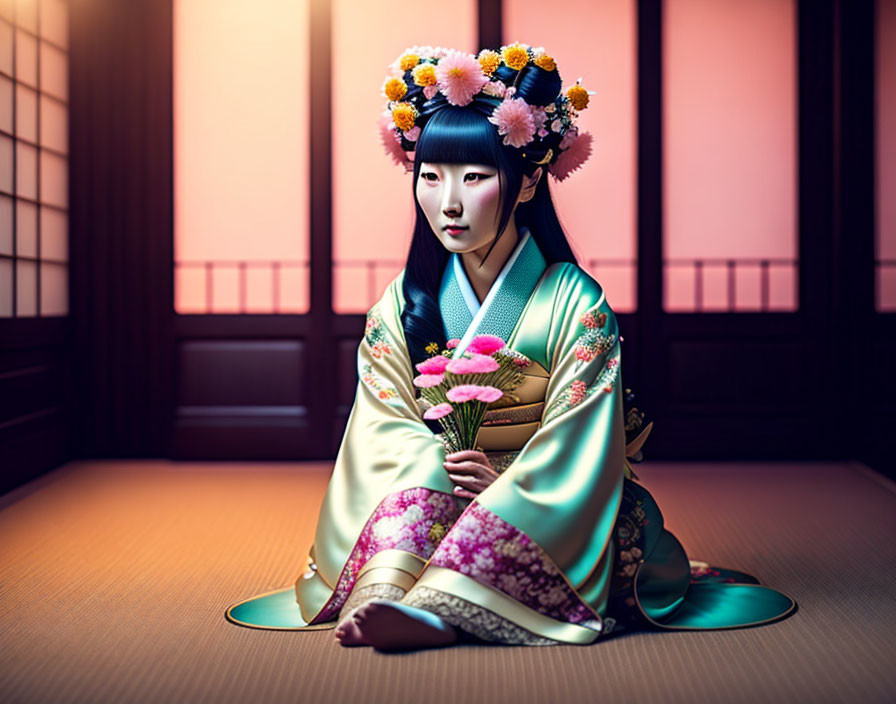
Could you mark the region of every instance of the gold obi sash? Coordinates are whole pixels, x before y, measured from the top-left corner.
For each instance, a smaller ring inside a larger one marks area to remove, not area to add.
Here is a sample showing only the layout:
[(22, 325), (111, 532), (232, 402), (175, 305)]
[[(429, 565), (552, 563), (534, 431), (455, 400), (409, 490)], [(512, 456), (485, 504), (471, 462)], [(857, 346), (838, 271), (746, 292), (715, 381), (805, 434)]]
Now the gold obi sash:
[(505, 468), (500, 466), (504, 462), (508, 464), (540, 427), (545, 404), (546, 392), (550, 372), (533, 360), (524, 372), (524, 380), (514, 392), (516, 399), (504, 398), (495, 403), (486, 413), (477, 437), (476, 446), (485, 452), (493, 466), (500, 471)]

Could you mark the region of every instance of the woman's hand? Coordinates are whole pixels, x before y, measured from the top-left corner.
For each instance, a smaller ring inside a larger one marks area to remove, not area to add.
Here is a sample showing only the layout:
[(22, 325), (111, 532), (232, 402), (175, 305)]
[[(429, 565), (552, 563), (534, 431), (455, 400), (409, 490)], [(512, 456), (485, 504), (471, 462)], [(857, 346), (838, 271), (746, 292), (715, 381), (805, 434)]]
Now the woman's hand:
[(455, 485), (454, 495), (466, 498), (474, 498), (498, 478), (499, 474), (494, 469), (483, 452), (476, 450), (465, 450), (447, 454), (444, 466), (449, 473), (449, 477)]

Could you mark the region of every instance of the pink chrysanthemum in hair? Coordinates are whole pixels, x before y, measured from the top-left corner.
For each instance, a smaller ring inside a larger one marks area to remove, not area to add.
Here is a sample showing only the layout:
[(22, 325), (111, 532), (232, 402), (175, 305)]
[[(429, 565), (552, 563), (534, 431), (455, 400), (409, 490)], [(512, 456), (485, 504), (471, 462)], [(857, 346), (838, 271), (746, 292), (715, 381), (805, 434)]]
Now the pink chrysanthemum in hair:
[(435, 69), (439, 89), (451, 104), (461, 106), (469, 104), (475, 95), (489, 79), (482, 71), (479, 61), (474, 57), (458, 50), (449, 50), (439, 61)]
[(517, 147), (523, 147), (531, 141), (536, 132), (535, 120), (529, 107), (524, 100), (507, 97), (501, 104), (497, 106), (488, 120), (497, 126), (499, 134), (505, 135), (503, 144)]
[(408, 159), (406, 152), (402, 149), (399, 136), (397, 135), (393, 126), (392, 117), (390, 112), (384, 110), (379, 119), (378, 124), (381, 138), (385, 151), (393, 160), (398, 165), (403, 165), (407, 171), (413, 171), (413, 162)]
[(443, 417), (454, 411), (450, 403), (441, 403), (426, 410), (423, 415), (423, 418), (429, 420), (434, 420)]
[(417, 370), (423, 374), (442, 374), (451, 360), (447, 357), (441, 355), (437, 355), (415, 365)]
[(586, 131), (577, 136), (568, 148), (559, 155), (555, 163), (549, 166), (549, 171), (558, 181), (562, 181), (572, 172), (581, 167), (584, 162), (589, 158), (592, 150), (592, 135)]
[(477, 354), (469, 358), (462, 357), (457, 359), (451, 360), (446, 367), (446, 371), (459, 375), (464, 374), (487, 373), (497, 370), (500, 366), (496, 360), (489, 356), (480, 354)]
[(444, 375), (440, 374), (421, 374), (413, 378), (413, 384), (420, 388), (430, 388), (438, 385), (444, 380)]
[(447, 391), (446, 395), (449, 401), (458, 402), (463, 402), (471, 400), (476, 400), (486, 387), (480, 385), (470, 384), (465, 384), (453, 387)]
[(477, 397), (482, 402), (490, 403), (498, 400), (505, 394), (499, 389), (492, 386), (484, 386), (483, 389)]
[(467, 349), (471, 354), (475, 354), (490, 355), (501, 349), (505, 346), (505, 341), (498, 336), (483, 334), (473, 338)]

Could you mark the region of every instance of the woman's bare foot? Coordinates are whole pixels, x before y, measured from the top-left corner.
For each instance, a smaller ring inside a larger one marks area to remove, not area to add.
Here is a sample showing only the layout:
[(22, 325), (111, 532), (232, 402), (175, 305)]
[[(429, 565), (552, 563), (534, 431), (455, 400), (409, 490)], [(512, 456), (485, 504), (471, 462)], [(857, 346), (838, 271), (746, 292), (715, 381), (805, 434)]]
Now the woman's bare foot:
[(335, 636), (342, 646), (354, 646), (367, 645), (363, 637), (357, 622), (354, 618), (357, 609), (353, 609), (340, 621), (335, 630)]
[(377, 649), (388, 650), (446, 646), (456, 642), (458, 637), (455, 628), (437, 616), (427, 611), (389, 600), (373, 600), (362, 605), (353, 612), (354, 622), (358, 627), (362, 643), (370, 645)]

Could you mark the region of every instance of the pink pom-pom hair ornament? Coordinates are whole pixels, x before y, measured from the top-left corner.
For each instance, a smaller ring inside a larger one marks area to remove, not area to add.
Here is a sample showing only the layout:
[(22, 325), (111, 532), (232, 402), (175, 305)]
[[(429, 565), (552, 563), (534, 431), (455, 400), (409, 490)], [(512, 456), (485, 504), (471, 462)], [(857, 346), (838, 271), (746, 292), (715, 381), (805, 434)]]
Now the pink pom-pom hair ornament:
[(563, 181), (574, 171), (580, 168), (590, 156), (592, 151), (592, 135), (586, 131), (574, 137), (565, 149), (561, 151), (555, 162), (548, 167), (548, 171), (559, 181)]
[(444, 99), (444, 105), (468, 106), (477, 96), (486, 96), (495, 105), (488, 119), (495, 127), (504, 145), (522, 150), (520, 155), (537, 164), (543, 164), (555, 180), (562, 181), (584, 164), (592, 153), (593, 138), (590, 133), (580, 132), (576, 123), (580, 111), (586, 108), (593, 91), (584, 90), (580, 77), (571, 87), (561, 90), (554, 100), (545, 105), (530, 104), (517, 94), (517, 87), (525, 70), (557, 71), (556, 62), (540, 47), (533, 47), (517, 42), (495, 51), (486, 49), (476, 55), (442, 47), (414, 46), (407, 49), (389, 67), (382, 91), (386, 101), (378, 126), (384, 149), (394, 162), (410, 173), (414, 168), (414, 150), (424, 124), (442, 105), (429, 103), (440, 94)]

